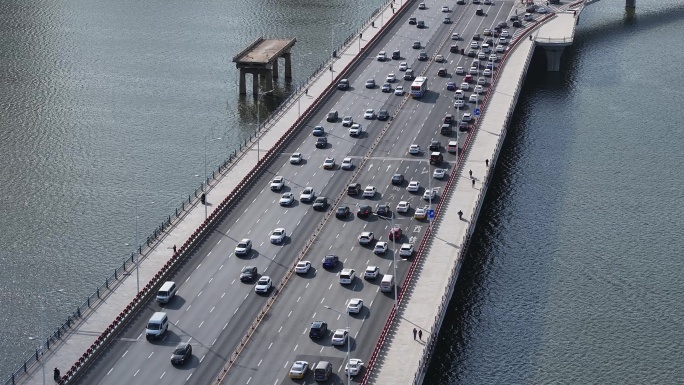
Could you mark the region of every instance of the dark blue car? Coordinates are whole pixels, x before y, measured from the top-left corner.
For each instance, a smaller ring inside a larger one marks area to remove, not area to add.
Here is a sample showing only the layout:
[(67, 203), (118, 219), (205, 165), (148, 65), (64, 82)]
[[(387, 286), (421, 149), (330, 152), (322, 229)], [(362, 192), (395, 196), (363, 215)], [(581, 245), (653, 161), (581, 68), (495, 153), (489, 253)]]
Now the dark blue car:
[(328, 255), (323, 258), (323, 267), (328, 269), (335, 268), (339, 260), (338, 256), (334, 255)]
[(455, 82), (448, 82), (446, 86), (446, 89), (450, 91), (455, 91), (457, 87)]

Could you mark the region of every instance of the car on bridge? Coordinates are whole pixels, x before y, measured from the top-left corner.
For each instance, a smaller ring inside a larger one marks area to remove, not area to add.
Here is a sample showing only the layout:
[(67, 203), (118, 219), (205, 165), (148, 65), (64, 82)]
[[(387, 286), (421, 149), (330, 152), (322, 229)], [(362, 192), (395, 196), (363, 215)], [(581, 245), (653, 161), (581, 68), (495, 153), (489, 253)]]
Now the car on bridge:
[(426, 219), (427, 213), (427, 208), (425, 207), (417, 207), (414, 213), (414, 219), (421, 220), (422, 220)]
[(371, 120), (375, 118), (375, 113), (374, 109), (367, 109), (364, 114), (364, 119), (366, 119)]
[(367, 205), (360, 205), (357, 211), (357, 216), (360, 218), (367, 218), (372, 214), (372, 210), (371, 206)]
[(376, 243), (376, 244), (373, 251), (375, 255), (381, 255), (386, 253), (388, 249), (388, 245), (387, 242), (381, 241), (380, 241)]
[(290, 160), (289, 160), (291, 164), (300, 164), (303, 158), (302, 154), (298, 152), (294, 152), (290, 157)]
[(385, 121), (389, 119), (389, 114), (387, 110), (383, 109), (380, 109), (377, 115), (377, 119), (380, 121)]
[(320, 196), (315, 199), (315, 200), (312, 207), (315, 211), (326, 211), (328, 207), (328, 198), (326, 197)]
[(311, 262), (309, 261), (302, 261), (298, 262), (295, 268), (295, 272), (298, 274), (307, 274), (309, 271), (311, 267)]
[(341, 90), (346, 90), (349, 88), (350, 84), (348, 79), (341, 79), (337, 86), (338, 89)]
[(428, 201), (430, 200), (434, 200), (436, 197), (437, 196), (435, 187), (431, 189), (427, 189), (424, 193), (423, 196), (423, 199)]
[(352, 284), (355, 278), (355, 270), (353, 269), (344, 269), (340, 272), (339, 279), (339, 283), (342, 285), (347, 285)]
[(342, 121), (342, 125), (345, 127), (350, 127), (354, 122), (352, 117), (350, 116), (345, 116)]
[(379, 276), (380, 270), (379, 272), (379, 267), (375, 266), (368, 266), (365, 271), (364, 274), (364, 278), (367, 279), (375, 279)]
[(272, 286), (272, 281), (270, 277), (268, 276), (262, 276), (257, 282), (254, 288), (255, 292), (258, 293), (268, 293)]
[(345, 375), (348, 375), (349, 377), (353, 377), (359, 374), (362, 369), (363, 365), (363, 363), (360, 359), (354, 358), (348, 360), (348, 362), (345, 366)]
[(339, 207), (338, 207), (335, 214), (336, 218), (341, 219), (346, 219), (351, 213), (350, 208), (347, 206), (341, 206)]
[(353, 167), (353, 163), (352, 158), (348, 157), (346, 158), (344, 158), (341, 164), (341, 169), (346, 170), (351, 170)]
[(403, 96), (405, 92), (403, 86), (400, 85), (395, 88), (394, 94), (398, 96)]
[(438, 179), (442, 179), (445, 177), (446, 171), (445, 169), (440, 168), (436, 168), (433, 173), (433, 178)]
[(455, 91), (456, 89), (456, 83), (454, 82), (447, 82), (446, 87), (447, 90), (450, 91)]
[(327, 115), (326, 120), (329, 122), (336, 122), (338, 118), (338, 112), (335, 110), (331, 110)]
[(316, 140), (315, 146), (316, 148), (320, 148), (322, 149), (327, 147), (328, 142), (326, 137), (325, 136), (323, 137), (318, 137)]
[(391, 84), (389, 83), (384, 83), (381, 88), (381, 92), (386, 93), (390, 93), (392, 90)]
[(331, 269), (336, 267), (339, 261), (339, 257), (335, 255), (327, 255), (323, 258), (322, 262), (322, 266), (327, 269)]
[(291, 192), (285, 192), (281, 197), (279, 201), (279, 205), (282, 206), (290, 206), (294, 201), (294, 194)]
[(291, 367), (290, 371), (289, 372), (289, 377), (292, 379), (303, 379), (309, 369), (309, 363), (305, 361), (295, 361)]
[(403, 174), (398, 173), (394, 173), (391, 179), (391, 184), (394, 185), (399, 185), (403, 184), (404, 178)]
[(375, 87), (375, 83), (374, 79), (368, 79), (365, 84), (365, 87), (369, 89), (373, 89)]
[(332, 345), (336, 346), (345, 345), (347, 342), (348, 335), (348, 331), (344, 329), (337, 329), (333, 334), (331, 341)]
[(278, 228), (272, 231), (270, 238), (270, 242), (273, 244), (280, 244), (285, 240), (286, 236), (286, 232), (284, 228)]
[(385, 51), (380, 51), (376, 57), (377, 61), (383, 61), (383, 62), (387, 60), (387, 55)]
[(419, 145), (415, 144), (411, 144), (413, 145), (410, 145), (409, 150), (408, 149), (409, 154), (415, 155), (420, 154), (421, 150)]
[(300, 201), (305, 203), (310, 202), (312, 202), (315, 198), (315, 192), (313, 188), (314, 187), (307, 187), (301, 192), (300, 197)]
[(373, 186), (370, 185), (365, 188), (363, 193), (363, 197), (370, 198), (374, 198), (376, 194), (377, 190), (378, 189), (374, 186)]
[(272, 181), (270, 187), (271, 191), (281, 191), (285, 184), (285, 180), (283, 176), (276, 176)]
[(418, 192), (420, 188), (420, 182), (418, 181), (412, 181), (408, 183), (407, 191), (412, 192)]
[(312, 132), (312, 135), (317, 137), (320, 136), (324, 136), (325, 134), (324, 128), (323, 127), (319, 125), (320, 126), (315, 126)]
[(372, 243), (375, 239), (374, 237), (374, 233), (372, 232), (364, 231), (366, 232), (362, 232), (358, 237), (358, 240), (359, 244), (364, 245), (368, 245)]
[[(389, 240), (395, 241), (399, 240), (402, 238), (403, 234), (401, 227), (400, 227), (396, 225), (394, 227), (390, 229), (388, 236)], [(406, 203), (408, 202), (404, 202), (402, 203)]]
[(350, 137), (359, 137), (363, 131), (361, 125), (357, 123), (354, 123), (349, 129), (349, 133)]
[(334, 169), (335, 165), (335, 159), (331, 157), (326, 157), (323, 164), (323, 168), (327, 170), (329, 170)]
[(398, 205), (397, 206), (396, 211), (399, 213), (406, 213), (409, 211), (410, 207), (410, 203), (406, 201), (400, 201)]
[(349, 301), (349, 302), (347, 306), (347, 313), (351, 314), (352, 313), (356, 314), (360, 313), (360, 312), (363, 307), (363, 300), (359, 298), (354, 298)]
[(411, 257), (413, 254), (414, 248), (413, 244), (409, 243), (403, 243), (401, 247), (399, 253), (401, 257)]
[(249, 239), (245, 238), (240, 241), (236, 246), (234, 252), (236, 256), (241, 255), (247, 255), (251, 252), (252, 246), (252, 241)]
[(182, 365), (188, 361), (192, 356), (192, 346), (187, 342), (180, 342), (176, 347), (171, 357), (171, 361), (172, 365)]
[(327, 334), (328, 329), (328, 325), (327, 322), (323, 321), (314, 321), (311, 325), (309, 333), (309, 337), (312, 339), (319, 339), (325, 337)]
[(255, 279), (256, 279), (258, 275), (257, 272), (257, 267), (255, 266), (246, 266), (242, 268), (240, 276), (240, 281), (243, 282), (251, 282)]
[(409, 68), (407, 62), (401, 62), (399, 66), (399, 71), (405, 71)]

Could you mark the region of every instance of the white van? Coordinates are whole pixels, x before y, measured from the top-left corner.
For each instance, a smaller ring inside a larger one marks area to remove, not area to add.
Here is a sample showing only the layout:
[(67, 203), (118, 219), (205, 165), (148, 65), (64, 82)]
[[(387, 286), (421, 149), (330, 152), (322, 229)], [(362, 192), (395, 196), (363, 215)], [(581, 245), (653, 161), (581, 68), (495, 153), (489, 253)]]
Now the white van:
[(175, 282), (171, 281), (166, 281), (159, 290), (157, 294), (156, 299), (159, 303), (167, 303), (175, 296), (177, 289)]
[(169, 324), (168, 318), (165, 312), (155, 312), (149, 320), (146, 329), (146, 339), (150, 340), (153, 339), (160, 339), (166, 332), (168, 328)]
[(450, 153), (456, 153), (458, 149), (458, 142), (455, 140), (451, 140), (450, 142), (449, 140), (447, 147), (447, 151)]
[(380, 286), (380, 290), (383, 292), (391, 292), (393, 289), (394, 283), (394, 279), (393, 275), (384, 275), (381, 282)]
[(481, 48), (482, 52), (486, 53), (490, 53), (490, 45), (486, 43), (481, 46)]

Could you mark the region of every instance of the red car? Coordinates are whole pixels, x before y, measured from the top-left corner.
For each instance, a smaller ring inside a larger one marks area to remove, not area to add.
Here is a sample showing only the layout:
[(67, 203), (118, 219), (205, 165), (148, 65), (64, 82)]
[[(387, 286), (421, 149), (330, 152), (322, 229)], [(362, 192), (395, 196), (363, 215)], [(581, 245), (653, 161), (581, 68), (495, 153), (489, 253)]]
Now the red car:
[(463, 78), (463, 82), (467, 82), (468, 83), (472, 82), (473, 79), (471, 75), (467, 74), (469, 75), (465, 75), (464, 80)]
[(393, 227), (389, 232), (389, 239), (394, 241), (397, 240), (401, 240), (402, 238), (402, 229), (399, 227)]

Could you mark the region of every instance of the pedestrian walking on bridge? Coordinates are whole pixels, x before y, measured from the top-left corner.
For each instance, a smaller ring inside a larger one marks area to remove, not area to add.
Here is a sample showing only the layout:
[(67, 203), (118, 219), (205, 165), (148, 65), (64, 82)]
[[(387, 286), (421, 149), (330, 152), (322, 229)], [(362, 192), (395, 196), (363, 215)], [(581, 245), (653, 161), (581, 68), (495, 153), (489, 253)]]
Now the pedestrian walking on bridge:
[(414, 340), (416, 339), (417, 329), (415, 328), (413, 328), (413, 332)]
[(422, 330), (419, 330), (418, 333), (419, 339), (422, 340)]

